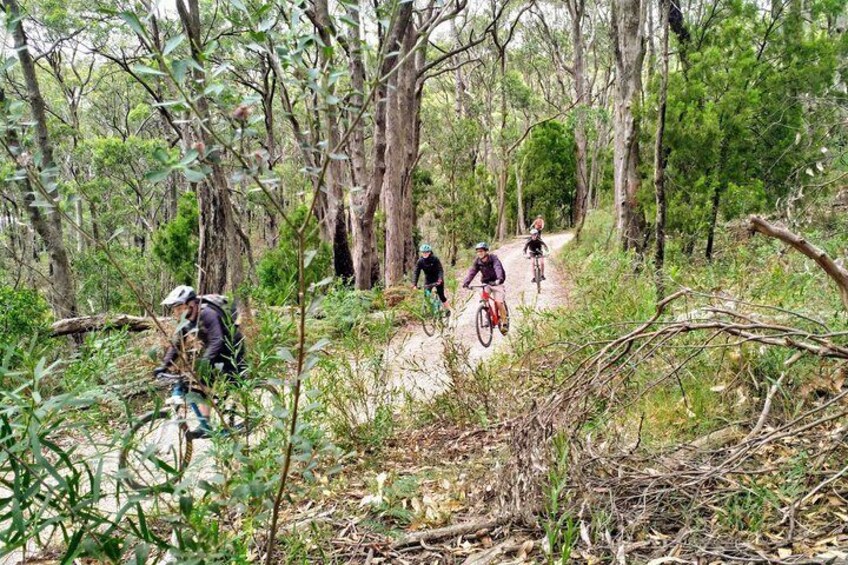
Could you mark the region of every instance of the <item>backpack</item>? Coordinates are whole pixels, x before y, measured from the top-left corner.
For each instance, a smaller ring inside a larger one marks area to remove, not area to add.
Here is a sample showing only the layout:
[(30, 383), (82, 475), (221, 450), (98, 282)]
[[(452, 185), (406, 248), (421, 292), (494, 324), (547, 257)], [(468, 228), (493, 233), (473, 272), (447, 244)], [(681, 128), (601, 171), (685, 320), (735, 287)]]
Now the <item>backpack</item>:
[(201, 305), (206, 304), (211, 306), (217, 310), (228, 322), (238, 327), (240, 322), (238, 315), (237, 305), (235, 301), (231, 302), (226, 296), (219, 294), (204, 294), (199, 297)]

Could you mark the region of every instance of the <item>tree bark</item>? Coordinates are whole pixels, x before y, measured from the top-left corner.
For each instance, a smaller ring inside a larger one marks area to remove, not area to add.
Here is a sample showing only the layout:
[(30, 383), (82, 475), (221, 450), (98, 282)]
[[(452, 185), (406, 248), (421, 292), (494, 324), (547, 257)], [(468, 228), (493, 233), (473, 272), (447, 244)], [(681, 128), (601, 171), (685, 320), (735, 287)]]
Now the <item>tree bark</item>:
[(575, 142), (576, 181), (575, 186), (574, 211), (575, 239), (579, 241), (579, 235), (583, 225), (588, 204), (588, 193), (587, 140), (585, 124), (587, 110), (590, 101), (585, 76), (583, 34), (582, 23), (585, 13), (585, 0), (568, 0), (567, 5), (571, 14), (572, 24), (572, 39), (574, 52), (573, 61), (573, 68), (576, 102), (574, 113), (576, 117), (574, 130)]
[[(51, 337), (56, 337), (68, 335), (74, 335), (96, 331), (100, 331), (112, 329), (124, 329), (135, 332), (149, 330), (157, 327), (151, 318), (120, 314), (111, 315), (101, 314), (97, 315), (69, 318), (58, 320), (51, 325)], [(168, 320), (164, 318), (160, 318), (158, 323), (163, 324)]]
[(615, 61), (617, 74), (616, 81), (616, 97), (614, 105), (614, 190), (617, 229), (623, 249), (639, 249), (643, 219), (637, 200), (637, 195), (641, 182), (638, 170), (640, 124), (633, 111), (638, 104), (642, 86), (641, 74), (645, 51), (643, 27), (646, 7), (644, 0), (614, 0), (612, 4), (612, 24)]
[[(374, 230), (374, 218), (383, 188), (386, 172), (388, 100), (388, 85), (382, 81), (378, 86), (375, 94), (374, 125), (372, 148), (372, 158), (373, 166), (365, 189), (356, 191), (353, 198), (354, 264), (357, 289), (371, 289), (377, 261)], [(397, 73), (394, 67), (397, 61), (401, 41), (410, 23), (412, 15), (412, 2), (405, 2), (400, 5), (392, 27), (386, 34), (385, 55), (379, 67), (380, 79), (393, 79)], [(364, 66), (362, 62), (361, 49), (351, 50), (352, 82), (357, 90), (363, 90), (355, 85), (364, 85)], [(351, 136), (355, 161), (362, 155), (364, 164), (364, 130), (360, 130)], [(361, 43), (359, 26), (355, 25), (351, 27), (351, 34), (356, 33), (356, 37), (352, 42), (358, 47)], [(348, 10), (349, 17), (358, 24), (360, 20), (357, 10)], [(353, 100), (354, 112), (365, 102), (360, 96), (359, 103)], [(362, 166), (355, 165), (363, 176), (367, 174)], [(364, 128), (361, 122), (357, 127)]]
[[(199, 293), (219, 293), (238, 289), (244, 279), (241, 261), (241, 246), (234, 227), (234, 215), (226, 175), (219, 162), (211, 162), (211, 174), (197, 186), (200, 228), (198, 258), (198, 278), (197, 287)], [(202, 68), (203, 60), (201, 54), (203, 50), (199, 5), (197, 0), (177, 0), (176, 7), (187, 38), (189, 39), (191, 55), (197, 65)], [(209, 105), (205, 96), (201, 95), (194, 100), (199, 115), (194, 119), (205, 124), (210, 124)], [(214, 139), (199, 122), (189, 140), (194, 136), (194, 142), (201, 141), (207, 149), (215, 145)], [(191, 71), (195, 88), (201, 92), (205, 83), (205, 72), (195, 68)]]
[(664, 280), (665, 234), (667, 205), (665, 191), (665, 170), (667, 159), (666, 151), (664, 145), (664, 134), (666, 117), (669, 59), (668, 37), (669, 33), (669, 8), (670, 0), (660, 0), (661, 34), (661, 83), (660, 87), (654, 162), (654, 178), (656, 205), (655, 233), (656, 237), (655, 267), (655, 279), (658, 301), (663, 299), (665, 293)]
[[(35, 125), (37, 143), (41, 156), (40, 166), (44, 187), (48, 193), (51, 207), (41, 208), (35, 206), (34, 188), (28, 180), (20, 184), (25, 192), (23, 196), (27, 211), (34, 228), (44, 242), (48, 252), (52, 274), (50, 300), (53, 308), (57, 315), (64, 317), (76, 315), (77, 309), (74, 280), (66, 247), (64, 242), (61, 217), (54, 207), (58, 205), (59, 194), (56, 185), (56, 176), (53, 150), (48, 131), (45, 104), (37, 78), (34, 61), (29, 50), (27, 37), (23, 27), (19, 4), (16, 0), (4, 0), (8, 21), (11, 24), (15, 47), (23, 76)], [(9, 128), (6, 132), (10, 147), (20, 149), (19, 141), (13, 129)], [(0, 96), (5, 107), (5, 95), (0, 90)]]

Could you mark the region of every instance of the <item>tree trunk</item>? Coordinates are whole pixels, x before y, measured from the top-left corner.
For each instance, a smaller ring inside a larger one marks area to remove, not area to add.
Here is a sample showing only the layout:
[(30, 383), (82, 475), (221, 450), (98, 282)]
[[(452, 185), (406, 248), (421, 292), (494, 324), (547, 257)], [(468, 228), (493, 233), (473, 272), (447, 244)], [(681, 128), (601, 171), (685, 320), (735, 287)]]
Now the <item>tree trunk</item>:
[(496, 188), (497, 192), (497, 221), (495, 235), (496, 240), (505, 240), (507, 228), (506, 221), (506, 191), (508, 180), (509, 158), (506, 137), (507, 105), (507, 97), (505, 76), (506, 72), (506, 46), (499, 47), (500, 106), (501, 119), (499, 135), (500, 155)]
[[(199, 222), (198, 278), (197, 287), (199, 293), (219, 293), (238, 289), (244, 278), (241, 261), (241, 246), (234, 227), (234, 213), (230, 198), (228, 182), (223, 169), (219, 163), (211, 162), (211, 174), (203, 181), (198, 184)], [(203, 49), (199, 5), (197, 0), (178, 0), (176, 5), (179, 16), (190, 45), (192, 57), (198, 67), (192, 70), (193, 86), (201, 92), (205, 81), (205, 71), (201, 70), (203, 63)], [(199, 116), (195, 116), (196, 124), (192, 135), (187, 136), (190, 141), (202, 141), (205, 147), (214, 147), (215, 141), (202, 125), (210, 123), (209, 106), (205, 95), (200, 95), (194, 100)]]
[(641, 231), (644, 220), (637, 201), (640, 179), (638, 169), (640, 124), (634, 112), (638, 104), (641, 91), (641, 71), (645, 53), (643, 27), (646, 6), (642, 0), (614, 0), (612, 4), (613, 39), (616, 69), (616, 97), (614, 105), (614, 181), (616, 225), (623, 249), (640, 249)]
[(660, 0), (661, 32), (661, 83), (660, 88), (654, 163), (654, 178), (656, 202), (656, 227), (655, 278), (658, 302), (663, 299), (665, 292), (664, 281), (665, 231), (667, 206), (665, 192), (665, 170), (667, 159), (664, 143), (664, 135), (666, 116), (669, 63), (668, 35), (669, 31), (669, 6), (670, 0)]
[(526, 160), (526, 156), (522, 163), (516, 163), (515, 170), (516, 183), (517, 201), (517, 212), (516, 235), (521, 235), (526, 234), (527, 230), (523, 200), (523, 179), (521, 173), (522, 166)]
[(721, 196), (721, 184), (716, 184), (713, 195), (711, 207), (711, 212), (705, 255), (707, 261), (712, 261), (714, 242), (714, 238), (717, 222)]
[(408, 161), (408, 149), (414, 125), (414, 106), (415, 56), (408, 56), (409, 50), (414, 44), (415, 34), (411, 20), (402, 36), (402, 56), (406, 58), (390, 80), (387, 99), (386, 169), (384, 183), (384, 202), (386, 221), (385, 252), (385, 283), (387, 287), (401, 283), (404, 272), (404, 263), (408, 234), (408, 227), (404, 219), (405, 198), (409, 196), (405, 190), (406, 175), (410, 165)]
[(585, 0), (569, 0), (567, 4), (572, 18), (572, 37), (574, 53), (573, 60), (573, 68), (576, 102), (574, 113), (576, 117), (574, 133), (575, 138), (576, 184), (574, 202), (574, 211), (575, 239), (579, 241), (579, 235), (583, 225), (588, 203), (588, 193), (587, 140), (585, 123), (589, 101), (585, 76), (584, 63), (584, 51), (582, 27), (582, 22), (585, 12)]
[[(388, 96), (388, 87), (385, 82), (378, 85), (375, 95), (374, 126), (372, 149), (373, 167), (367, 182), (363, 182), (368, 174), (364, 167), (365, 143), (364, 126), (360, 123), (350, 139), (354, 176), (358, 176), (363, 187), (353, 195), (354, 266), (357, 289), (371, 289), (378, 265), (374, 229), (374, 218), (383, 188), (386, 171)], [(379, 68), (380, 77), (384, 78), (391, 73), (389, 78), (396, 77), (397, 71), (392, 72), (397, 60), (397, 52), (412, 15), (412, 2), (405, 2), (400, 5), (393, 26), (386, 34), (386, 55)], [(350, 59), (352, 84), (357, 92), (364, 92), (364, 68), (360, 46), (359, 11), (348, 7), (348, 15), (356, 25), (350, 26), (350, 36), (353, 47)], [(365, 102), (360, 94), (352, 98), (352, 109), (355, 113)]]
[[(41, 153), (41, 180), (49, 197), (51, 207), (35, 207), (34, 188), (27, 179), (21, 186), (25, 189), (24, 201), (34, 228), (45, 243), (49, 255), (52, 275), (51, 303), (56, 314), (62, 318), (76, 315), (77, 309), (74, 280), (66, 247), (63, 238), (61, 216), (53, 206), (58, 206), (59, 195), (56, 185), (55, 163), (47, 126), (45, 105), (37, 78), (34, 62), (30, 53), (26, 34), (23, 27), (20, 10), (17, 0), (3, 0), (8, 14), (8, 22), (12, 27), (15, 47), (20, 64), (34, 121), (38, 146)], [(17, 136), (10, 127), (6, 133), (11, 147), (19, 147)], [(5, 107), (5, 95), (0, 90), (0, 96)]]

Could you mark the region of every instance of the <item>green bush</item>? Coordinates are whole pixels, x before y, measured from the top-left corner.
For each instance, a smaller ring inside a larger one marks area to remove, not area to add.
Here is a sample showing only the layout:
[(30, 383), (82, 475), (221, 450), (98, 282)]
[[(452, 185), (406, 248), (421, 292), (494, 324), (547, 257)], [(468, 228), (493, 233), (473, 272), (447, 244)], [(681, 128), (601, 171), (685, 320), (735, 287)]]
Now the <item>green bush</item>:
[(0, 286), (0, 350), (16, 344), (23, 339), (37, 338), (46, 335), (49, 329), (50, 314), (48, 305), (44, 298), (35, 290), (27, 289), (18, 289), (8, 286)]
[[(278, 306), (297, 302), (298, 263), (297, 252), (297, 239), (295, 231), (289, 224), (285, 223), (281, 227), (278, 247), (268, 251), (259, 262), (257, 269), (259, 284), (258, 294), (261, 299), (272, 305)], [(332, 248), (327, 244), (320, 241), (317, 231), (313, 230), (307, 235), (306, 248), (306, 287), (323, 279), (332, 273)], [(290, 218), (295, 226), (301, 225), (309, 212), (308, 207), (302, 206), (290, 212)]]
[[(138, 299), (119, 270), (102, 250), (90, 249), (79, 254), (73, 262), (78, 278), (78, 300), (81, 310), (93, 313), (116, 312), (131, 313), (140, 311)], [(145, 281), (145, 285), (137, 285), (146, 301), (157, 303), (164, 291), (158, 277), (153, 279), (149, 273), (159, 270), (155, 267), (151, 267), (151, 258), (138, 249), (116, 246), (112, 246), (110, 254), (131, 281)]]
[(195, 266), (199, 245), (199, 212), (197, 199), (194, 193), (188, 192), (181, 195), (178, 205), (177, 216), (171, 221), (163, 225), (154, 235), (153, 254), (160, 259), (179, 282), (185, 284), (191, 284), (194, 280), (196, 272)]

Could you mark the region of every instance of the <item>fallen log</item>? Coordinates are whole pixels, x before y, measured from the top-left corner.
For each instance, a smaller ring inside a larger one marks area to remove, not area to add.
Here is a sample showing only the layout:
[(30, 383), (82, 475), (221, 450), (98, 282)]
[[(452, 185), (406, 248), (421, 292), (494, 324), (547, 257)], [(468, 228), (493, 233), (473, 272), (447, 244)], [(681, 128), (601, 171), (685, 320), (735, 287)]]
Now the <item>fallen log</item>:
[(511, 521), (511, 517), (507, 516), (493, 519), (485, 519), (434, 529), (415, 532), (409, 534), (393, 543), (392, 547), (396, 549), (425, 542), (447, 538), (476, 534), (479, 532), (484, 532), (505, 524)]
[[(121, 314), (108, 315), (102, 314), (91, 316), (86, 316), (63, 319), (54, 322), (51, 327), (51, 337), (81, 334), (90, 332), (117, 329), (124, 329), (135, 332), (146, 331), (155, 327), (155, 321), (148, 317), (143, 317)], [(165, 318), (158, 319), (160, 324), (165, 323)]]

